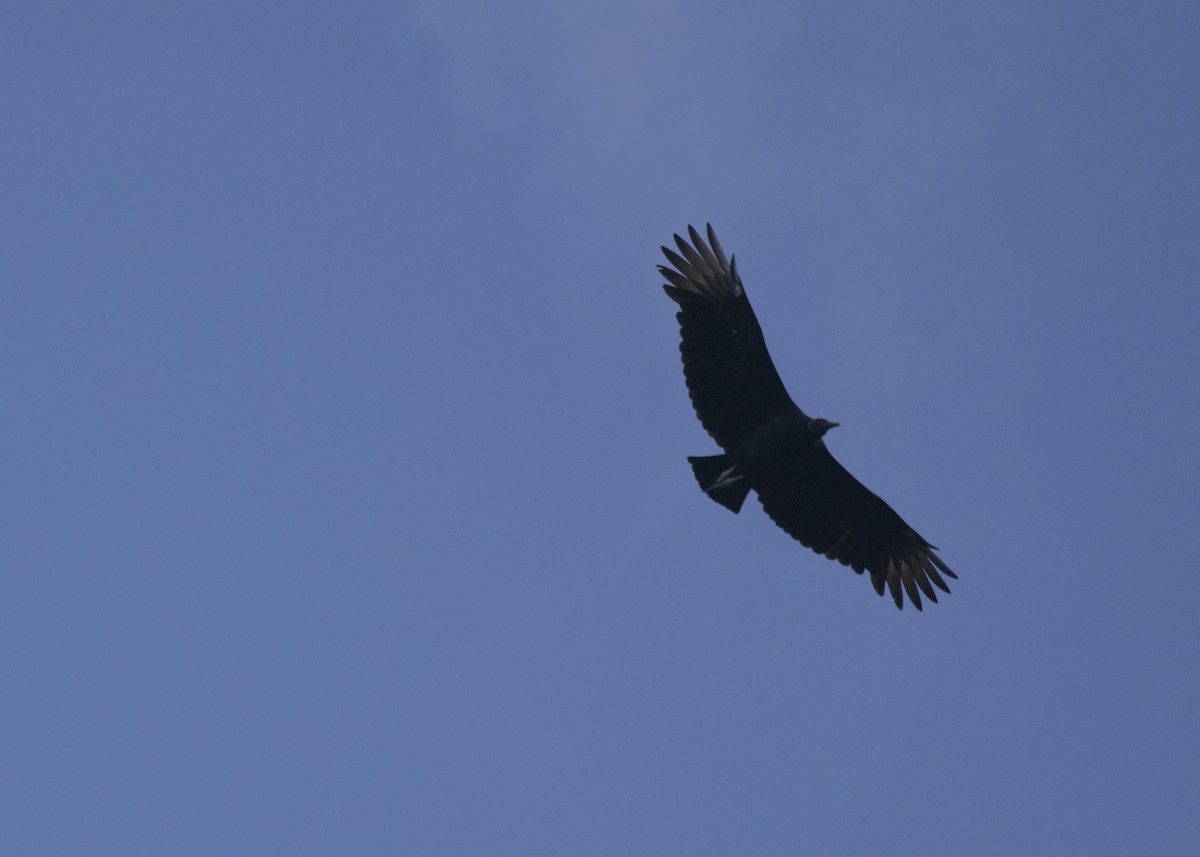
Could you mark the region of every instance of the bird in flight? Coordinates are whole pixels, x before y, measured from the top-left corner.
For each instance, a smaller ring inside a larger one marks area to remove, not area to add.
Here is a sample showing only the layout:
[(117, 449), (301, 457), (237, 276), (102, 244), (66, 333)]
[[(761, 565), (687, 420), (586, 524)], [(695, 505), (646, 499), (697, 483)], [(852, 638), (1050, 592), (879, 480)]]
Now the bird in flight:
[(839, 423), (807, 416), (790, 398), (768, 353), (763, 334), (743, 288), (734, 259), (727, 259), (711, 225), (707, 227), (708, 243), (689, 225), (690, 244), (675, 234), (678, 251), (661, 248), (671, 267), (659, 266), (667, 296), (679, 304), (680, 350), (688, 393), (701, 424), (722, 449), (724, 454), (688, 458), (699, 486), (714, 501), (738, 514), (750, 490), (754, 490), (767, 515), (783, 530), (811, 550), (869, 576), (876, 592), (882, 596), (886, 584), (897, 607), (903, 609), (905, 592), (916, 609), (922, 610), (921, 593), (936, 604), (936, 588), (950, 592), (943, 576), (958, 579), (927, 542), (886, 503), (852, 476), (829, 452), (822, 437)]

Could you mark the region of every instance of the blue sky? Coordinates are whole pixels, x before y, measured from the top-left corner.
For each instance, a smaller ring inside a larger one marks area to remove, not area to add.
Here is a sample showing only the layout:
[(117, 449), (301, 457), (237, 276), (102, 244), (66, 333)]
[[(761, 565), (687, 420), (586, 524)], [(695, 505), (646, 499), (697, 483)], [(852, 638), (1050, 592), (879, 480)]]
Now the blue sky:
[[(634, 2), (428, 3), (8, 3), (0, 14), (0, 290), (2, 589), (0, 593), (0, 850), (7, 854), (687, 854), (1191, 854), (1200, 842), (1200, 626), (1195, 619), (1200, 344), (1200, 8), (1193, 3), (811, 4)], [(859, 577), (790, 541), (752, 503), (736, 518), (697, 491), (684, 457), (715, 451), (690, 410), (678, 361), (676, 324), (654, 268), (671, 233), (710, 220), (737, 261), (783, 379), (802, 408), (843, 424), (828, 439), (835, 455), (936, 545), (961, 578), (940, 604), (900, 613)]]

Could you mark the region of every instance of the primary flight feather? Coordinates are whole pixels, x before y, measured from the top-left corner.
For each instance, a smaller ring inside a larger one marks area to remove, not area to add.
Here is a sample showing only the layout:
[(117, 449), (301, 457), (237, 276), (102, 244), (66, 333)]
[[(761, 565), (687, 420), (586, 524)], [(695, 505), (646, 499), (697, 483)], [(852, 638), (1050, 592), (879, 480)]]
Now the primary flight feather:
[(766, 513), (780, 528), (812, 550), (868, 575), (880, 596), (887, 586), (898, 609), (903, 607), (905, 593), (919, 611), (922, 607), (921, 594), (936, 603), (936, 588), (950, 592), (943, 576), (957, 578), (928, 542), (915, 532), (889, 505), (865, 487), (829, 453), (822, 436), (838, 423), (808, 417), (791, 399), (777, 373), (732, 258), (726, 256), (710, 224), (707, 228), (708, 243), (689, 225), (690, 243), (675, 234), (677, 249), (661, 248), (671, 267), (659, 266), (666, 294), (679, 305), (680, 349), (689, 396), (702, 425), (724, 451), (723, 455), (688, 457), (698, 484), (709, 497), (737, 514), (750, 490), (755, 491)]

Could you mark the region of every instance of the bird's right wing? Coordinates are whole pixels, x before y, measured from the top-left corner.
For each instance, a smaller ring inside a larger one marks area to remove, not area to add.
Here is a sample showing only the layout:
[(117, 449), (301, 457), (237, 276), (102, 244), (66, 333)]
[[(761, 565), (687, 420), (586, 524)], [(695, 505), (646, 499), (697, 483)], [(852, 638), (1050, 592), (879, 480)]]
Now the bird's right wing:
[(816, 454), (810, 458), (781, 461), (770, 477), (754, 486), (765, 512), (781, 529), (817, 553), (851, 567), (857, 573), (869, 572), (875, 590), (881, 596), (887, 586), (897, 607), (903, 607), (903, 592), (918, 610), (922, 608), (920, 592), (933, 602), (937, 601), (935, 588), (950, 592), (942, 576), (957, 577), (935, 552), (936, 548), (919, 535), (887, 503), (859, 482), (821, 444)]
[(759, 324), (744, 291), (734, 263), (727, 259), (710, 224), (707, 228), (709, 244), (689, 225), (690, 245), (678, 235), (674, 235), (679, 254), (664, 246), (662, 250), (672, 267), (659, 266), (659, 271), (671, 285), (664, 285), (665, 293), (681, 306), (677, 316), (681, 331), (680, 348), (689, 395), (702, 425), (722, 448), (731, 452), (759, 426), (795, 406), (782, 383), (770, 357)]

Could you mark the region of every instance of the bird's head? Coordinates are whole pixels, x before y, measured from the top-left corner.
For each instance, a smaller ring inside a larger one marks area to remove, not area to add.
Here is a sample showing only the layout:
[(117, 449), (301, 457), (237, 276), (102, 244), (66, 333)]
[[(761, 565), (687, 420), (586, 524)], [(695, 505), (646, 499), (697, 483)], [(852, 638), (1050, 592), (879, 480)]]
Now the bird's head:
[(839, 423), (830, 421), (820, 418), (813, 418), (808, 421), (807, 426), (808, 430), (817, 438), (821, 437), (832, 428), (837, 427)]

